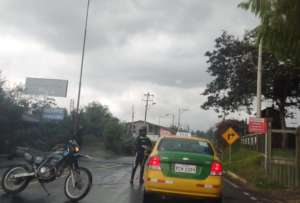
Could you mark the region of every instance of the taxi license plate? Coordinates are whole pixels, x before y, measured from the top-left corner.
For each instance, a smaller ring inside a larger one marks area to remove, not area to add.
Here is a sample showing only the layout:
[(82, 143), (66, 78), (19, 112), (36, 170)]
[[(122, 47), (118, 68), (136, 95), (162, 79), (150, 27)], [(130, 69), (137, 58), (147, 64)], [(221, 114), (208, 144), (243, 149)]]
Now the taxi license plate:
[(175, 164), (175, 172), (178, 173), (183, 173), (196, 174), (196, 166), (194, 165), (178, 164)]

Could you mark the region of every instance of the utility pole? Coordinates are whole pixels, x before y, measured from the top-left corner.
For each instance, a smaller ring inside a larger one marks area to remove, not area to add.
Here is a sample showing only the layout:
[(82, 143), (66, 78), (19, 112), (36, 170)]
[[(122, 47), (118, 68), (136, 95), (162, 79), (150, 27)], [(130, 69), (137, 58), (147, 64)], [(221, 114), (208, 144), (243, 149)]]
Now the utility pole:
[(261, 91), (262, 75), (262, 49), (263, 39), (261, 39), (259, 45), (258, 59), (257, 76), (257, 110), (256, 117), (260, 118), (261, 116)]
[(172, 115), (172, 127), (176, 126), (175, 125), (175, 114), (174, 113), (170, 114)]
[(71, 115), (74, 110), (74, 99), (71, 99), (70, 102), (70, 106), (69, 109)]
[(174, 127), (175, 125), (175, 114), (173, 113), (169, 113), (164, 116), (170, 116), (171, 118), (170, 123), (170, 127)]
[(180, 127), (180, 117), (181, 111), (180, 113), (180, 108), (178, 108), (178, 130)]
[(149, 103), (150, 101), (150, 105), (154, 105), (155, 104), (153, 99), (154, 95), (149, 93), (149, 92), (145, 94), (144, 93), (145, 99), (142, 101), (145, 101), (145, 108), (144, 121), (145, 125), (147, 120), (147, 115), (149, 108)]
[[(74, 99), (71, 99), (70, 102), (70, 114), (73, 124), (77, 121), (75, 121), (76, 119), (76, 115), (75, 114), (74, 107), (75, 103), (74, 105)], [(73, 126), (73, 130), (75, 130), (75, 126)]]
[[(261, 88), (262, 80), (262, 53), (263, 39), (261, 38), (259, 43), (258, 58), (257, 75), (257, 109), (256, 116), (257, 118), (261, 118), (261, 92), (262, 86)], [(268, 155), (269, 157), (268, 150), (268, 137), (271, 136), (270, 134), (266, 132), (265, 135), (265, 145), (264, 163), (264, 167), (266, 172), (267, 172), (268, 164)]]
[(134, 127), (134, 118), (135, 114), (134, 109), (134, 105), (132, 105), (132, 117), (131, 130), (130, 128), (131, 132), (131, 135), (133, 135)]
[(134, 122), (134, 118), (135, 114), (134, 109), (134, 105), (132, 105), (132, 124)]
[(181, 114), (186, 111), (188, 111), (188, 109), (186, 108), (178, 108), (178, 129), (180, 129), (181, 121)]
[(83, 43), (82, 51), (81, 62), (80, 74), (79, 81), (78, 95), (77, 102), (76, 114), (75, 121), (75, 135), (76, 135), (79, 128), (80, 115), (79, 112), (80, 101), (81, 91), (82, 81), (82, 77), (84, 62), (85, 52), (86, 38), (87, 30), (88, 18), (89, 12), (90, 0), (88, 0), (87, 3), (86, 15), (85, 22), (84, 34)]

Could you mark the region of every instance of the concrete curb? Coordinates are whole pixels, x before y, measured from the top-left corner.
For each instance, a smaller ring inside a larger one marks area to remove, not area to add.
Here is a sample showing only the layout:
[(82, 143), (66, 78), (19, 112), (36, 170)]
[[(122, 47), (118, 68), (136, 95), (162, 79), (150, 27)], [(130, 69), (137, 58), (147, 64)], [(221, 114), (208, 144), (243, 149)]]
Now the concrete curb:
[(225, 174), (226, 175), (233, 179), (237, 180), (242, 183), (245, 184), (249, 183), (248, 182), (247, 180), (230, 171), (226, 171)]
[[(225, 173), (224, 174), (230, 178), (238, 181), (241, 183), (246, 185), (248, 182), (247, 180), (234, 173), (231, 171), (225, 171)], [(282, 200), (276, 199), (278, 200), (274, 200), (271, 202), (278, 203), (300, 203), (300, 199), (290, 200)]]

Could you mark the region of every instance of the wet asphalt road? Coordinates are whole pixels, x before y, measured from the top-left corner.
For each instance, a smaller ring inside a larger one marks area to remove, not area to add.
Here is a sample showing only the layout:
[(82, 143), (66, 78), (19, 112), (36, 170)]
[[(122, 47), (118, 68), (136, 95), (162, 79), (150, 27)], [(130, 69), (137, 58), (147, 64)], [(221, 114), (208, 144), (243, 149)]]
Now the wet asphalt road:
[[(93, 187), (87, 197), (79, 202), (84, 203), (143, 203), (143, 187), (136, 182), (132, 187), (129, 183), (129, 178), (131, 170), (132, 157), (123, 157), (123, 158), (115, 159), (108, 163), (90, 162), (82, 164), (83, 165), (91, 170), (93, 174)], [(31, 184), (25, 191), (16, 196), (8, 196), (0, 189), (0, 203), (67, 203), (68, 201), (64, 194), (63, 187), (64, 179), (62, 178), (47, 185), (47, 187), (51, 195), (49, 196), (43, 191), (39, 184), (35, 183)], [(225, 203), (240, 203), (269, 202), (275, 202), (262, 198), (258, 197), (228, 180), (225, 180), (225, 184), (223, 190)], [(160, 200), (155, 202), (173, 203), (186, 202), (188, 203), (205, 202), (200, 200), (175, 199), (173, 198), (163, 198)]]

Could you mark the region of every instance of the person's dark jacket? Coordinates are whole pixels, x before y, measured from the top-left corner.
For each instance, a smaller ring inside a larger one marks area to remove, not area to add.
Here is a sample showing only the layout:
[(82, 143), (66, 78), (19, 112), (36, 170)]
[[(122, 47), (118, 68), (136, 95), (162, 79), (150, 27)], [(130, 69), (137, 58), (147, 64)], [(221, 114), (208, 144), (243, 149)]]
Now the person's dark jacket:
[(151, 149), (152, 144), (150, 140), (147, 136), (138, 136), (136, 142), (136, 152), (139, 154), (143, 155), (145, 151), (145, 147), (147, 147), (149, 151), (150, 148)]

